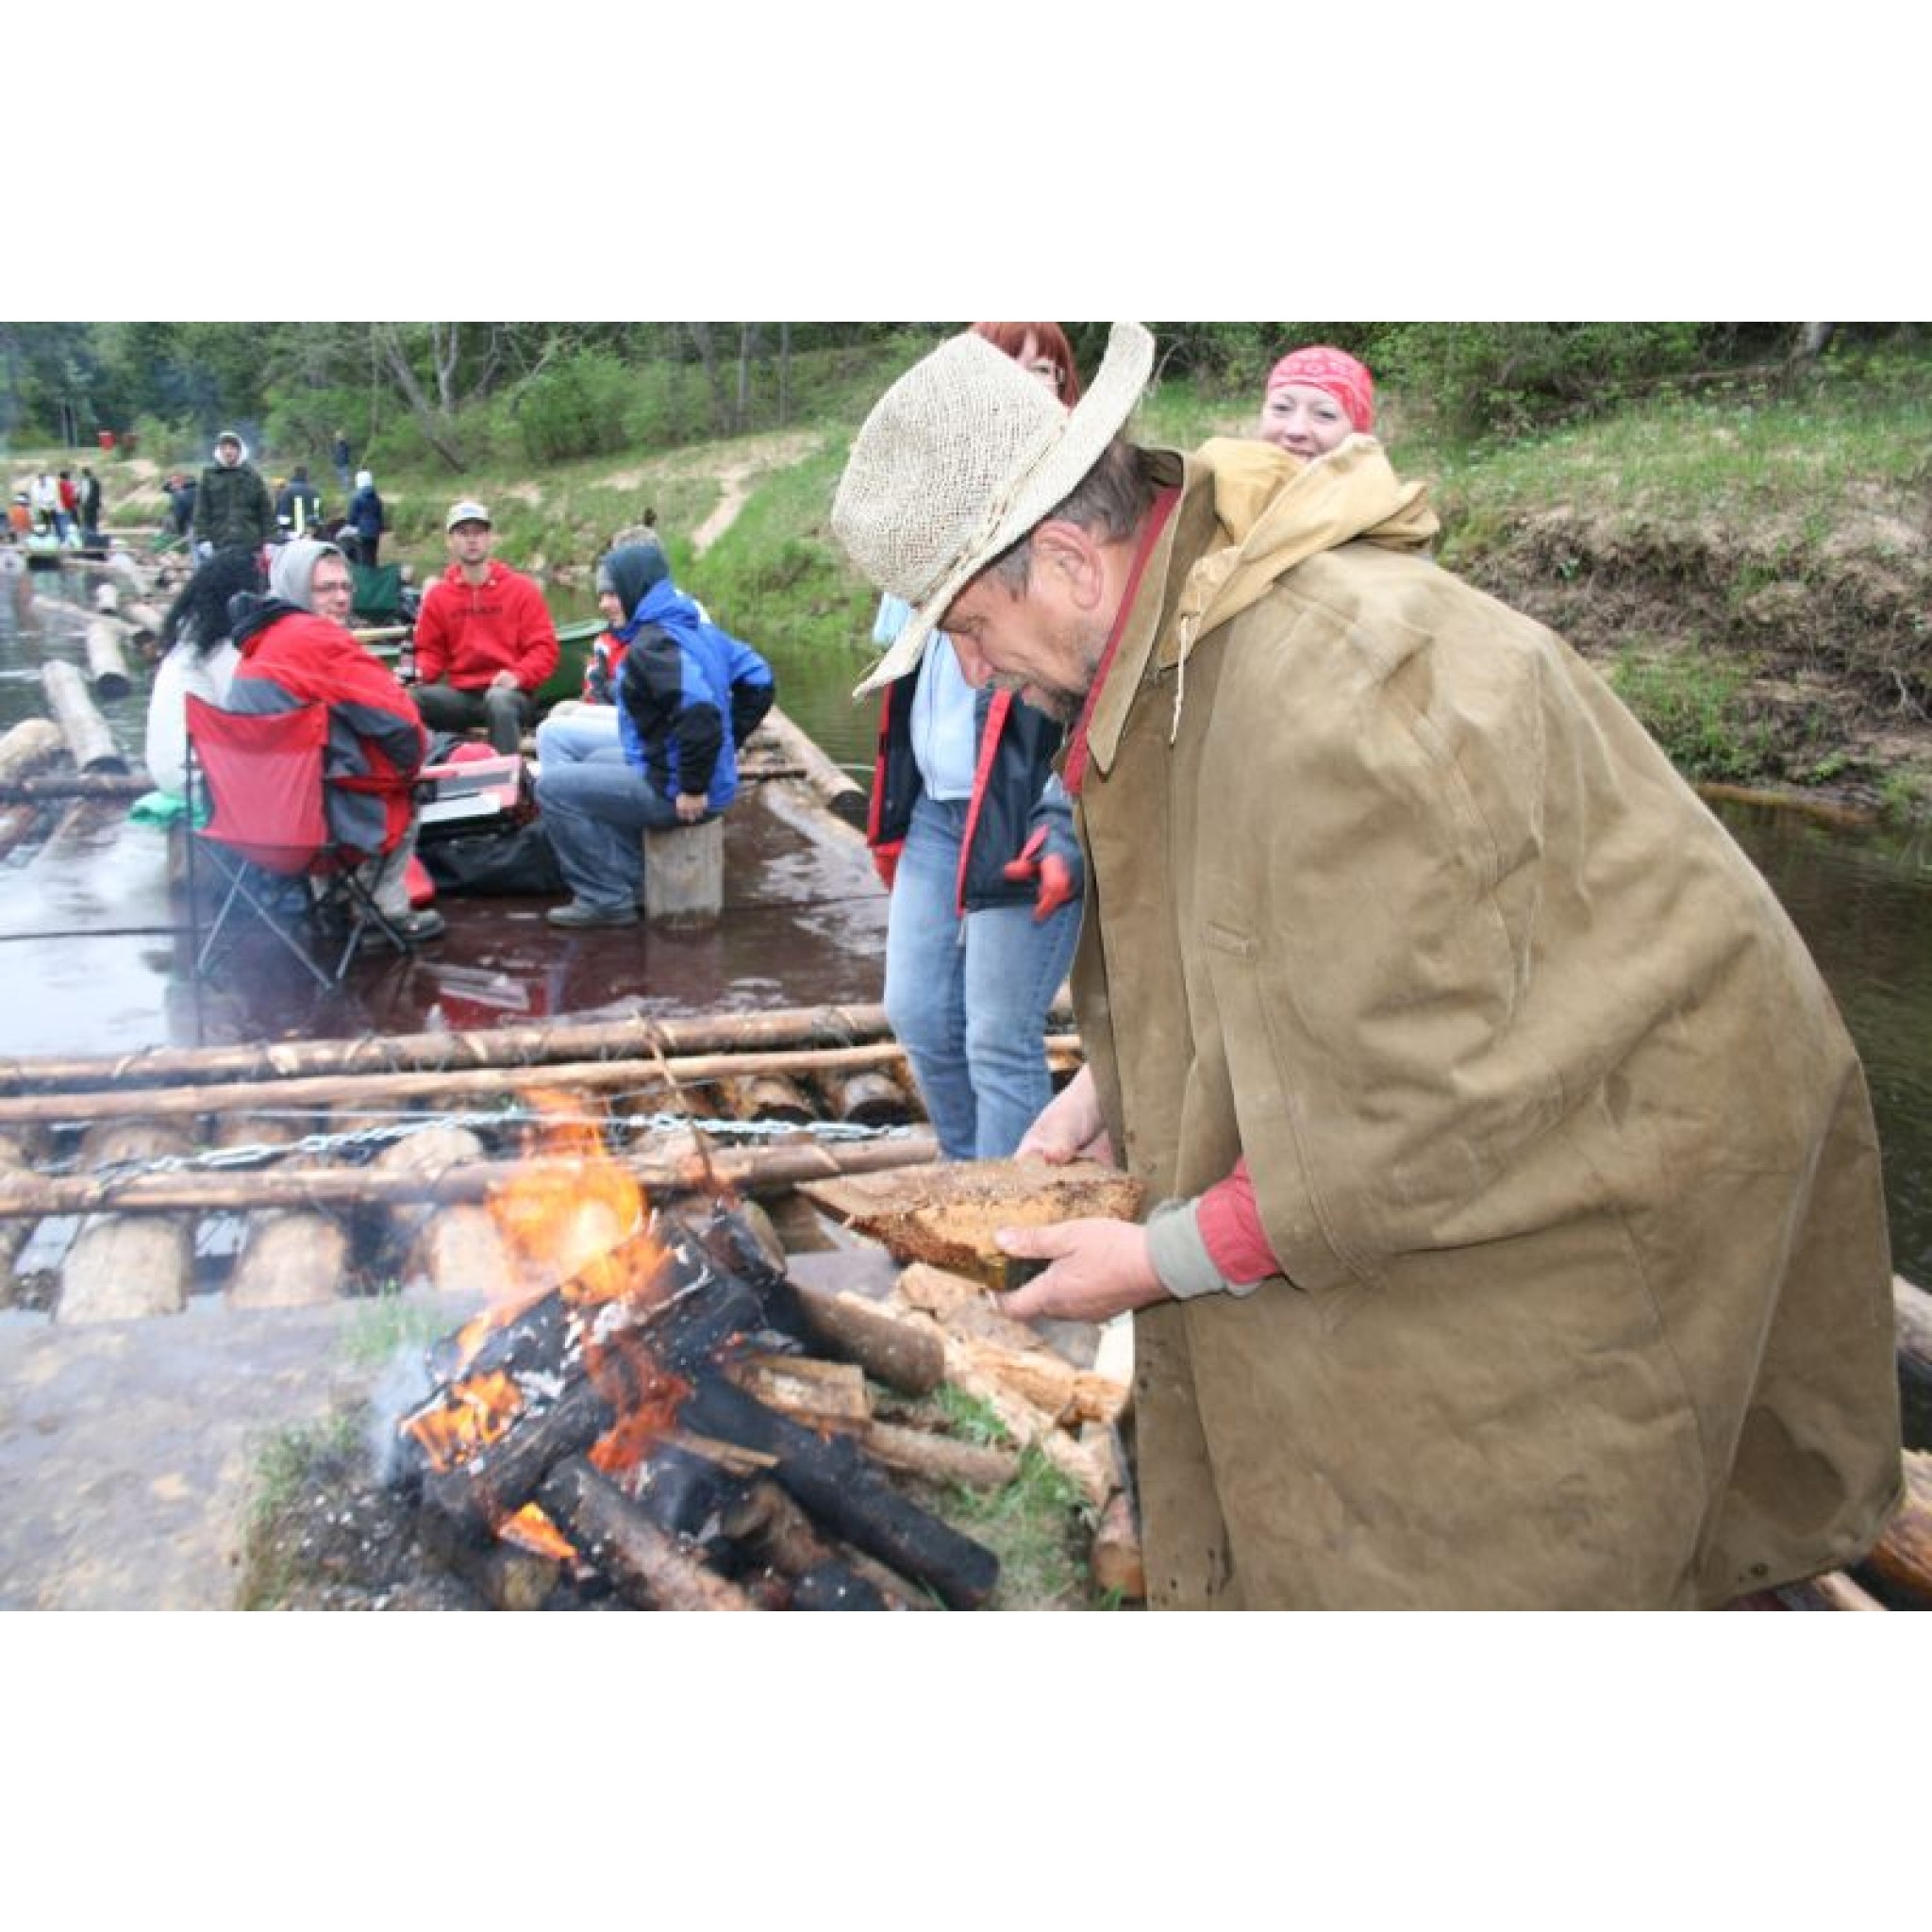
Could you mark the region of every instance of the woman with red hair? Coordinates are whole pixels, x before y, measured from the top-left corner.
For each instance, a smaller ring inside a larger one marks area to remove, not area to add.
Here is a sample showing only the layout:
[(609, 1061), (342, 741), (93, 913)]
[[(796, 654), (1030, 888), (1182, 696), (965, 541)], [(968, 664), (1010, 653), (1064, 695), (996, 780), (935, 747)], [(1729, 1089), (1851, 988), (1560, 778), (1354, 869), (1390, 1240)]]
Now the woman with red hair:
[[(884, 1002), (890, 1024), (905, 1048), (943, 1155), (950, 1159), (1008, 1156), (1054, 1091), (1043, 1044), (1047, 1016), (1070, 964), (1078, 931), (1083, 864), (1071, 826), (1071, 805), (1052, 768), (1063, 728), (1012, 693), (968, 685), (949, 640), (940, 633), (913, 673), (886, 687), (868, 828), (875, 864), (891, 890)], [(1070, 408), (1082, 389), (1067, 336), (1058, 324), (975, 323), (973, 331), (1032, 373)], [(873, 641), (891, 646), (910, 613), (890, 595), (881, 603)]]

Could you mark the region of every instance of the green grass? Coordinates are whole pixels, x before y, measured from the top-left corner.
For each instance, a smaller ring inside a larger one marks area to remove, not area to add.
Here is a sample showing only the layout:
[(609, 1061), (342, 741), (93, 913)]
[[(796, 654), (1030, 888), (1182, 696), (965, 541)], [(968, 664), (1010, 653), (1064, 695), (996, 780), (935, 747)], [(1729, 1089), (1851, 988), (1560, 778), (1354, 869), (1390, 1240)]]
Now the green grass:
[(1741, 782), (1759, 774), (1765, 767), (1769, 750), (1764, 732), (1748, 716), (1740, 700), (1748, 668), (1733, 659), (1712, 658), (1692, 647), (1661, 653), (1633, 641), (1611, 667), (1608, 681), (1684, 774), (1694, 779)]
[(284, 1429), (269, 1439), (257, 1459), (253, 1495), (243, 1539), (242, 1574), (237, 1601), (242, 1610), (266, 1610), (283, 1607), (298, 1579), (302, 1562), (291, 1520), (300, 1499), (314, 1486), (338, 1480), (365, 1455), (358, 1421), (352, 1413), (341, 1413), (324, 1422)]
[(955, 1491), (943, 1513), (952, 1524), (992, 1550), (1001, 1560), (1000, 1579), (991, 1607), (996, 1608), (1091, 1607), (1092, 1596), (1086, 1558), (1092, 1529), (1091, 1514), (1077, 1490), (1037, 1447), (1023, 1451), (1018, 1476), (1001, 1489), (991, 1492)]

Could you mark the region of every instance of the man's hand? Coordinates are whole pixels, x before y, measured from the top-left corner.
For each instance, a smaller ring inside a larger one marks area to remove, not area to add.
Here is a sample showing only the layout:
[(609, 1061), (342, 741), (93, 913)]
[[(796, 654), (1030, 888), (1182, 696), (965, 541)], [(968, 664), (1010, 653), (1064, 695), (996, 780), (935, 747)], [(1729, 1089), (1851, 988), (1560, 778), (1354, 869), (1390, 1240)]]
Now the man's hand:
[(1008, 1255), (1049, 1260), (1052, 1265), (1017, 1291), (999, 1298), (1001, 1311), (1020, 1320), (1041, 1316), (1094, 1322), (1170, 1297), (1152, 1266), (1145, 1228), (1137, 1224), (1104, 1218), (1083, 1218), (1039, 1227), (1001, 1229), (995, 1239)]
[(675, 808), (680, 821), (687, 824), (695, 824), (704, 817), (708, 808), (707, 794), (679, 792), (675, 801)]
[(520, 689), (516, 676), (510, 670), (503, 669), (492, 675), (490, 688), (493, 690)]
[(1114, 1152), (1105, 1125), (1091, 1068), (1083, 1065), (1067, 1086), (1041, 1111), (1015, 1148), (1015, 1158), (1038, 1158), (1053, 1164), (1064, 1164), (1082, 1158), (1115, 1166)]

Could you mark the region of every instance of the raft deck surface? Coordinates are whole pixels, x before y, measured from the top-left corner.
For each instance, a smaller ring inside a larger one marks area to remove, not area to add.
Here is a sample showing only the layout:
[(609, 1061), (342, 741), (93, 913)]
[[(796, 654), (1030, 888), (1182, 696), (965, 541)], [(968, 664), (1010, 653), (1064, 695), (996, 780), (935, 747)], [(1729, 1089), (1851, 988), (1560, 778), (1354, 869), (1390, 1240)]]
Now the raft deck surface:
[(638, 1012), (646, 1016), (876, 1002), (882, 991), (887, 900), (859, 836), (828, 813), (803, 781), (781, 779), (748, 786), (725, 819), (724, 913), (714, 927), (691, 929), (639, 926), (564, 933), (542, 918), (560, 897), (439, 897), (448, 934), (405, 959), (374, 946), (356, 960), (341, 991), (324, 994), (268, 936), (252, 933), (208, 982), (191, 976), (184, 910), (163, 887), (165, 835), (127, 821), (125, 806), (105, 802), (16, 866), (0, 899), (0, 951), (8, 996), (0, 1003), (0, 1057), (132, 1051), (145, 1047), (500, 1026), (572, 1013)]

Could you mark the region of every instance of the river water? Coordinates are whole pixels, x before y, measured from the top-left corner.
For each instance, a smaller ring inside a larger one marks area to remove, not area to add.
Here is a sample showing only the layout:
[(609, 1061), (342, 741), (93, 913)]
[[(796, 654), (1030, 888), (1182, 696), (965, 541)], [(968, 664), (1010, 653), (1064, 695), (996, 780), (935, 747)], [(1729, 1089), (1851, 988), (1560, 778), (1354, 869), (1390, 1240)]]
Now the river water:
[[(1932, 826), (1906, 833), (1842, 826), (1793, 810), (1718, 801), (1711, 807), (1769, 880), (1819, 961), (1865, 1061), (1883, 1142), (1896, 1268), (1922, 1285), (1932, 1286)], [(870, 658), (857, 646), (849, 653), (775, 656), (780, 705), (799, 726), (862, 780), (872, 755), (876, 706), (849, 696)], [(9, 596), (0, 597), (0, 729), (42, 709), (39, 666), (51, 655), (82, 660), (85, 580), (71, 573), (67, 609), (44, 581), (34, 619), (23, 625)], [(23, 924), (18, 905), (0, 920), (0, 985), (15, 1007), (33, 1000), (29, 949), (8, 936)], [(22, 850), (0, 861), (0, 886), (12, 895), (58, 891), (58, 881)], [(143, 697), (138, 676), (135, 695), (104, 709), (138, 765)], [(122, 901), (124, 924), (166, 921), (167, 910), (140, 893)], [(172, 952), (156, 947), (130, 970), (159, 975), (171, 972)], [(100, 1003), (107, 989), (97, 980), (89, 997)], [(783, 976), (775, 960), (762, 970)]]

